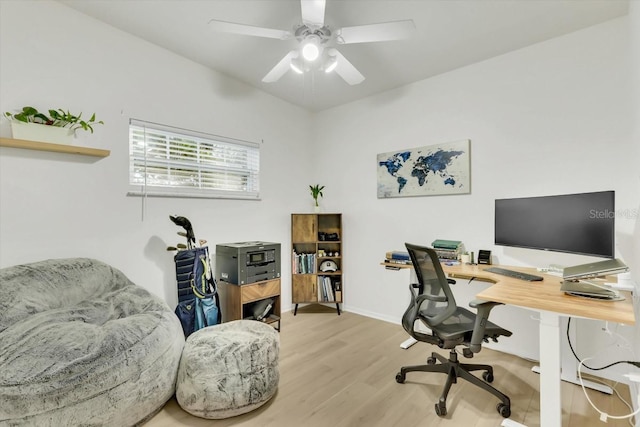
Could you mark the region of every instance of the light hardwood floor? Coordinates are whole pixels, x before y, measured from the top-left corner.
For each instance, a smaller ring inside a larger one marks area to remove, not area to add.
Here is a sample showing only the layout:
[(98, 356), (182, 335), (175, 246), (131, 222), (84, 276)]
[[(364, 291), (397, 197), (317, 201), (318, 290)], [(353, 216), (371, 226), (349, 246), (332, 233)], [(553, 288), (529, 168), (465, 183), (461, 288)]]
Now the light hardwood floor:
[[(436, 416), (434, 408), (445, 380), (443, 374), (409, 373), (404, 384), (397, 384), (395, 376), (401, 366), (425, 363), (427, 357), (436, 347), (421, 342), (404, 351), (398, 346), (407, 336), (401, 326), (347, 312), (337, 315), (335, 311), (317, 305), (300, 308), (296, 317), (290, 312), (283, 314), (280, 350), (280, 382), (276, 395), (258, 410), (226, 420), (207, 420), (194, 417), (182, 410), (174, 399), (170, 400), (161, 411), (146, 423), (145, 427), (202, 426), (320, 427), (395, 426), (436, 426), (499, 427), (503, 419), (495, 409), (498, 399), (461, 380), (453, 386), (447, 400), (448, 414), (442, 418)], [(539, 426), (539, 378), (530, 369), (535, 363), (485, 348), (472, 359), (459, 359), (473, 363), (487, 363), (494, 366), (494, 385), (510, 397), (512, 406), (511, 419), (530, 427)], [(562, 383), (563, 427), (579, 427), (602, 426), (596, 411), (590, 407), (579, 386)], [(618, 415), (630, 412), (615, 394), (611, 396), (591, 391), (591, 399), (602, 411)], [(610, 420), (606, 426), (629, 426), (628, 421)], [(621, 394), (629, 402), (629, 394), (627, 385), (618, 385)], [(446, 356), (448, 351), (436, 349)]]

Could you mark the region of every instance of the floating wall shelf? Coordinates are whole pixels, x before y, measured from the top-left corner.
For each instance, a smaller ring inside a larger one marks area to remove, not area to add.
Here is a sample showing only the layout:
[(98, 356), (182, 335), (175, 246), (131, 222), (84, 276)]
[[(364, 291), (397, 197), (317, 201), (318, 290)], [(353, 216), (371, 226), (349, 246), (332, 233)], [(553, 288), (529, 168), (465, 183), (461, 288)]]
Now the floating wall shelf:
[(110, 150), (99, 149), (87, 147), (49, 143), (43, 142), (6, 138), (0, 138), (0, 146), (33, 150), (73, 154), (78, 154), (99, 157), (106, 157), (110, 155)]

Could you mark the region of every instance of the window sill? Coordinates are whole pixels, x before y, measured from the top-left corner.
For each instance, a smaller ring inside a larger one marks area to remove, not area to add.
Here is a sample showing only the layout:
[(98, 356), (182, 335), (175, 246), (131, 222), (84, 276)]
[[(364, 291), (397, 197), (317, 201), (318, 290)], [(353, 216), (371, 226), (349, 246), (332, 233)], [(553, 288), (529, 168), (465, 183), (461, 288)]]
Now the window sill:
[(127, 191), (127, 197), (155, 197), (178, 198), (214, 199), (229, 199), (236, 200), (259, 201), (262, 199), (258, 196), (227, 195), (225, 194), (212, 194), (182, 193), (174, 190), (173, 192), (155, 192), (150, 189), (146, 193), (139, 190)]

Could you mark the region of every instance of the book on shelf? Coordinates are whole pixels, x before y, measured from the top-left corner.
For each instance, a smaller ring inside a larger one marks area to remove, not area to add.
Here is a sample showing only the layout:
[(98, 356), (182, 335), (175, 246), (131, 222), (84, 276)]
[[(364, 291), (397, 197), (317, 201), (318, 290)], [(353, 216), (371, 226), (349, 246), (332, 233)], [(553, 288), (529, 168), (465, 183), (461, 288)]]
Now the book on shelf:
[(331, 302), (336, 300), (334, 293), (332, 282), (330, 276), (318, 276), (318, 302)]
[(292, 266), (293, 274), (311, 274), (315, 273), (316, 269), (316, 253), (301, 253), (299, 254), (293, 251), (292, 262)]
[(385, 253), (385, 263), (389, 265), (410, 265), (411, 263), (410, 257), (407, 252), (397, 251), (390, 251)]
[(386, 259), (401, 260), (403, 260), (410, 261), (410, 257), (408, 253), (409, 252), (397, 251), (389, 251), (391, 252), (386, 252)]
[(457, 250), (459, 249), (463, 242), (456, 240), (437, 239), (432, 242), (432, 246), (434, 249)]
[(436, 252), (441, 262), (450, 262), (457, 261), (464, 250), (464, 246), (461, 241), (455, 240), (436, 239), (432, 242), (432, 246)]
[(385, 263), (391, 264), (406, 265), (410, 265), (413, 263), (409, 260), (405, 260), (391, 259), (385, 259)]
[(435, 249), (439, 259), (457, 260), (460, 253), (458, 250), (451, 250)]

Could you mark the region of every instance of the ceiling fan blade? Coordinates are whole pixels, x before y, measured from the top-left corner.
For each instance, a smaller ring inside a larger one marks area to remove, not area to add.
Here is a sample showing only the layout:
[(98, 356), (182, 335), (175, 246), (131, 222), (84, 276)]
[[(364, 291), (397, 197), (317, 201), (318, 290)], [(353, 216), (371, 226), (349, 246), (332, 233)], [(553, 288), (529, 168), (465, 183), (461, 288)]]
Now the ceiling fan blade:
[(397, 21), (340, 28), (336, 32), (336, 40), (338, 44), (345, 44), (374, 42), (398, 40), (410, 38), (415, 31), (415, 24), (412, 20)]
[(331, 48), (328, 53), (332, 56), (336, 56), (337, 64), (335, 68), (335, 72), (341, 77), (350, 85), (355, 85), (361, 83), (365, 78), (340, 52), (333, 48)]
[(259, 27), (248, 25), (229, 22), (212, 19), (208, 22), (209, 27), (215, 31), (229, 33), (261, 37), (286, 40), (292, 37), (292, 33), (286, 30), (282, 30)]
[(298, 57), (298, 51), (292, 50), (276, 64), (262, 80), (262, 81), (266, 83), (270, 83), (278, 81), (290, 68), (291, 62), (292, 59)]
[(310, 26), (324, 27), (324, 21), (326, 0), (301, 0), (301, 6), (302, 20), (305, 25)]

